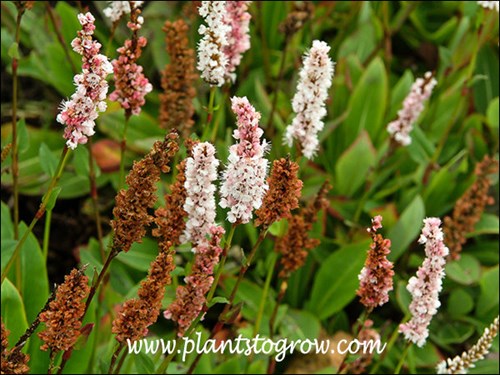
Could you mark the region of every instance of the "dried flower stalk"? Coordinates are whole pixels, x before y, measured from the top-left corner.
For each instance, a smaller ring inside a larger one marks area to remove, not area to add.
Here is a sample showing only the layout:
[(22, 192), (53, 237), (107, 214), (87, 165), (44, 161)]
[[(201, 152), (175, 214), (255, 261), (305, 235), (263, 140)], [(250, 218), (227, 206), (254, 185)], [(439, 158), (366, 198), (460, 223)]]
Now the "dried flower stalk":
[(320, 241), (317, 239), (310, 238), (308, 233), (312, 228), (317, 219), (317, 214), (321, 209), (325, 209), (329, 206), (329, 202), (326, 196), (331, 186), (326, 181), (320, 189), (314, 200), (298, 214), (294, 215), (289, 219), (288, 226), (288, 230), (285, 236), (277, 239), (276, 244), (277, 251), (281, 253), (282, 257), (280, 262), (282, 268), (278, 276), (284, 279), (289, 277), (291, 273), (302, 267), (307, 257), (308, 251), (318, 246)]
[(81, 270), (73, 269), (71, 273), (65, 276), (65, 281), (57, 289), (55, 299), (49, 304), (49, 308), (40, 314), (40, 321), (45, 323), (46, 328), (37, 334), (44, 343), (40, 349), (45, 351), (49, 349), (53, 352), (66, 351), (73, 347), (81, 333), (80, 330), (85, 310), (85, 302), (82, 301), (88, 296), (90, 289), (88, 282), (88, 278), (84, 273), (84, 269)]
[(372, 219), (372, 226), (368, 230), (372, 237), (372, 243), (364, 266), (359, 275), (360, 286), (356, 293), (360, 298), (360, 302), (371, 311), (376, 307), (385, 304), (389, 299), (388, 293), (393, 289), (393, 264), (386, 257), (390, 252), (391, 240), (383, 238), (381, 234), (376, 233), (382, 226), (382, 217), (379, 214)]
[(29, 373), (29, 367), (27, 364), (30, 358), (29, 355), (23, 353), (18, 349), (14, 349), (8, 350), (8, 337), (10, 332), (4, 327), (3, 321), (1, 321), (1, 374), (25, 374)]
[(194, 123), (192, 118), (194, 113), (193, 99), (196, 95), (194, 84), (198, 77), (195, 71), (195, 51), (189, 47), (189, 41), (188, 37), (189, 27), (184, 20), (180, 19), (174, 22), (166, 21), (162, 30), (165, 31), (167, 51), (170, 58), (170, 63), (166, 65), (162, 75), (162, 87), (164, 92), (160, 94), (160, 127), (167, 129), (177, 129), (186, 139), (189, 134), (190, 129)]
[(113, 212), (115, 219), (111, 221), (111, 225), (114, 231), (114, 235), (112, 249), (116, 253), (120, 251), (128, 251), (134, 242), (140, 242), (146, 232), (146, 228), (154, 220), (148, 212), (148, 209), (153, 207), (157, 199), (156, 195), (157, 183), (160, 179), (160, 172), (166, 173), (170, 170), (168, 163), (178, 150), (178, 146), (177, 142), (178, 136), (174, 131), (166, 136), (164, 141), (155, 142), (151, 151), (140, 162), (135, 162), (132, 169), (126, 179), (128, 186), (127, 190), (124, 189), (120, 190), (116, 197), (116, 204)]
[(452, 215), (444, 218), (444, 231), (447, 244), (450, 250), (450, 258), (456, 260), (460, 258), (460, 254), (463, 246), (467, 240), (466, 235), (474, 230), (475, 225), (479, 221), (486, 206), (494, 203), (494, 198), (487, 196), (491, 183), (489, 175), (498, 171), (498, 161), (486, 155), (481, 162), (477, 164), (475, 170), (476, 180), (473, 184), (462, 196), (456, 203)]
[(262, 205), (256, 212), (257, 218), (255, 222), (256, 226), (264, 225), (266, 227), (282, 219), (291, 217), (291, 211), (299, 206), (299, 201), (303, 184), (298, 177), (299, 165), (288, 158), (283, 158), (274, 161), (270, 176), (267, 181), (269, 189), (264, 197)]

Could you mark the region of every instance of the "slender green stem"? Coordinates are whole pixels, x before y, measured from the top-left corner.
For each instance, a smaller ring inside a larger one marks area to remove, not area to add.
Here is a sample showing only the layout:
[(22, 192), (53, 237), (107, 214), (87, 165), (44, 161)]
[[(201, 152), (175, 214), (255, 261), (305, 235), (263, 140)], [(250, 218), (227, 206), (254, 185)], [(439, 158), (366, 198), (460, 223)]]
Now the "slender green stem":
[(92, 140), (90, 137), (88, 142), (89, 162), (89, 173), (90, 193), (96, 224), (97, 233), (98, 237), (99, 248), (101, 256), (102, 261), (104, 262), (106, 257), (105, 252), (103, 238), (104, 237), (102, 227), (101, 219), (99, 211), (98, 198), (97, 186), (96, 181), (96, 176), (94, 162), (94, 158), (92, 152)]
[(394, 374), (399, 374), (400, 372), (407, 355), (412, 342), (408, 341), (397, 365), (395, 369)]
[(274, 250), (271, 255), (271, 259), (266, 278), (263, 291), (262, 297), (260, 302), (258, 311), (255, 323), (253, 333), (254, 338), (259, 331), (263, 316), (265, 306), (266, 302), (269, 292), (272, 277), (274, 273), (275, 266), (278, 255)]
[[(223, 96), (221, 103), (218, 108), (218, 115), (215, 117), (211, 135), (210, 140), (214, 145), (217, 138), (218, 129), (219, 127), (221, 110), (220, 105), (225, 104), (228, 98), (229, 94), (229, 89), (226, 84), (224, 91)], [(208, 126), (207, 129), (209, 129)]]
[(258, 17), (257, 17), (260, 35), (262, 51), (262, 55), (264, 64), (264, 73), (266, 78), (266, 82), (270, 82), (270, 71), (271, 73), (270, 65), (269, 50), (267, 42), (267, 36), (262, 22), (263, 18), (263, 12), (262, 7), (264, 2), (256, 1), (257, 9)]
[(120, 160), (119, 179), (119, 189), (122, 189), (124, 187), (125, 179), (125, 161), (126, 139), (126, 135), (129, 123), (130, 118), (130, 114), (126, 111), (125, 116), (125, 121), (122, 135), (121, 146)]
[(47, 262), (49, 244), (50, 240), (51, 219), (52, 215), (52, 209), (48, 210), (46, 214), (45, 221), (44, 232), (43, 245), (43, 251), (42, 251), (44, 258), (45, 262)]
[(1, 276), (1, 282), (3, 283), (9, 271), (13, 264), (18, 258), (25, 241), (28, 237), (38, 220), (42, 218), (45, 213), (47, 204), (50, 199), (54, 189), (59, 181), (70, 153), (68, 148), (65, 146), (62, 152), (56, 172), (50, 183), (47, 191), (43, 198), (39, 208), (37, 212), (31, 222), (28, 228), (25, 232), (22, 237), (17, 244), (12, 256), (6, 266)]
[(227, 257), (227, 253), (231, 245), (232, 239), (237, 225), (233, 224), (228, 235), (222, 254), (220, 263), (217, 270), (210, 290), (207, 296), (206, 304), (209, 305), (215, 293), (221, 274), (222, 274)]

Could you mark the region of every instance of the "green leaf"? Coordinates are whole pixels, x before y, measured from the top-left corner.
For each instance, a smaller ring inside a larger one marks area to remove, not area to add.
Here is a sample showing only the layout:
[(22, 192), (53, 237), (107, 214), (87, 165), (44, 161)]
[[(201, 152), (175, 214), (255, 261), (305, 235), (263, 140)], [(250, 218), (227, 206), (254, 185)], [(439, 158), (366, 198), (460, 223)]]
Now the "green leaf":
[(240, 357), (239, 359), (237, 355), (232, 358), (228, 358), (221, 363), (220, 365), (215, 368), (213, 373), (218, 374), (238, 374), (242, 373), (242, 370), (240, 362)]
[(26, 124), (25, 120), (24, 118), (19, 120), (17, 124), (18, 138), (18, 148), (19, 154), (22, 154), (28, 150), (30, 146), (30, 137)]
[(13, 239), (14, 237), (14, 230), (13, 225), (10, 214), (10, 211), (7, 205), (2, 201), (1, 204), (1, 231), (0, 233), (2, 241), (6, 239)]
[(421, 197), (417, 195), (403, 212), (399, 220), (393, 228), (389, 231), (388, 237), (391, 241), (391, 252), (388, 257), (393, 262), (397, 260), (406, 249), (411, 242), (417, 237), (421, 230), (425, 216), (425, 209), (423, 201)]
[(394, 120), (397, 116), (397, 113), (401, 108), (404, 100), (410, 91), (412, 85), (414, 81), (414, 77), (411, 71), (407, 69), (394, 87), (391, 92), (391, 99), (389, 108), (388, 113), (387, 122)]
[(19, 46), (17, 42), (13, 42), (10, 47), (8, 51), (8, 56), (14, 59), (20, 59), (19, 48)]
[(483, 213), (480, 219), (476, 224), (473, 232), (467, 234), (468, 238), (483, 234), (490, 234), (499, 235), (499, 224), (500, 226), (499, 217), (496, 215), (487, 213)]
[[(24, 245), (20, 255), (21, 259), (22, 280), (21, 289), (27, 317), (30, 322), (34, 320), (39, 312), (45, 304), (49, 295), (49, 286), (47, 270), (40, 246), (37, 239), (32, 232), (30, 233)], [(27, 229), (26, 223), (21, 223), (19, 229), (20, 238), (22, 237)]]
[(51, 192), (46, 204), (46, 209), (47, 211), (51, 211), (55, 206), (57, 199), (61, 191), (61, 187), (59, 186), (57, 186), (53, 188), (52, 192)]
[(6, 328), (10, 331), (9, 340), (10, 346), (13, 346), (25, 331), (28, 327), (23, 301), (18, 291), (7, 277), (1, 285), (1, 314), (2, 320)]
[(488, 123), (492, 129), (498, 131), (499, 125), (499, 97), (495, 97), (490, 103), (487, 110), (487, 115)]
[(57, 167), (58, 163), (58, 159), (45, 143), (41, 143), (39, 151), (39, 158), (42, 169), (45, 173), (51, 177), (54, 177)]
[(409, 306), (412, 300), (412, 297), (410, 293), (407, 289), (407, 281), (403, 281), (401, 280), (397, 283), (396, 292), (396, 300), (400, 308), (405, 314), (409, 314)]
[(381, 58), (377, 57), (369, 65), (355, 89), (350, 99), (348, 107), (349, 112), (346, 119), (339, 129), (343, 134), (344, 147), (349, 146), (358, 136), (360, 132), (364, 129), (368, 132), (373, 143), (378, 144), (379, 135), (383, 129), (384, 123), (384, 116), (387, 104), (388, 90), (388, 82), (384, 64)]
[(476, 314), (479, 318), (486, 320), (492, 319), (498, 313), (499, 295), (499, 291), (498, 287), (499, 283), (499, 267), (497, 266), (484, 272), (480, 282), (481, 293), (477, 301)]
[(363, 266), (370, 241), (363, 241), (365, 242), (347, 245), (331, 254), (321, 265), (314, 281), (310, 299), (306, 305), (306, 309), (310, 311), (321, 319), (325, 319), (342, 310), (355, 296), (356, 290), (359, 283), (358, 276)]
[(438, 324), (437, 321), (433, 321), (433, 323), (429, 329), (432, 339), (441, 345), (458, 344), (464, 343), (468, 338), (472, 336), (475, 330), (474, 326), (470, 324), (464, 323), (457, 321), (440, 321)]
[(155, 366), (153, 361), (150, 357), (150, 356), (142, 352), (140, 352), (136, 357), (135, 355), (134, 362), (136, 367), (137, 373), (142, 374), (153, 374), (155, 369)]
[(446, 275), (451, 279), (460, 284), (465, 285), (470, 285), (479, 281), (481, 275), (481, 271), (480, 264), (477, 259), (470, 255), (466, 254), (462, 254), (459, 260), (450, 262), (446, 266)]
[(215, 297), (214, 298), (213, 297), (208, 306), (209, 308), (218, 303), (227, 304), (229, 303), (229, 300), (227, 298), (220, 296), (217, 296)]
[(352, 196), (357, 190), (365, 182), (367, 173), (374, 164), (376, 160), (376, 151), (374, 148), (366, 131), (362, 131), (357, 139), (341, 156), (336, 165), (335, 172), (335, 186), (341, 195)]
[(321, 324), (316, 315), (308, 311), (292, 309), (288, 309), (286, 314), (281, 321), (280, 330), (281, 335), (291, 341), (304, 340), (308, 339), (313, 340), (319, 337)]
[(447, 308), (448, 312), (451, 316), (457, 317), (462, 316), (467, 316), (468, 313), (471, 312), (474, 307), (474, 301), (470, 294), (466, 290), (462, 289), (455, 289), (450, 295), (448, 302)]
[(73, 152), (74, 156), (73, 161), (73, 165), (78, 176), (83, 176), (88, 178), (90, 172), (89, 163), (89, 152), (87, 148), (83, 146), (81, 147), (77, 147)]
[(118, 255), (116, 259), (121, 262), (135, 269), (142, 271), (148, 271), (151, 263), (155, 258), (158, 254), (158, 246), (157, 242), (149, 238), (143, 238), (142, 243), (134, 243), (131, 248), (127, 253), (122, 252)]

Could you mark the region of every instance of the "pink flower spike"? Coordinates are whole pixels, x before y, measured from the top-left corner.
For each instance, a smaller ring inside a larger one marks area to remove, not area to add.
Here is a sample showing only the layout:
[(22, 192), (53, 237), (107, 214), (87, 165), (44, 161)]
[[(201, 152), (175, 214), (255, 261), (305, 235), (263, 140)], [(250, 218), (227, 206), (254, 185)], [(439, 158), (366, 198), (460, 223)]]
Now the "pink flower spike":
[(292, 124), (288, 125), (284, 139), (285, 144), (292, 148), (294, 139), (297, 141), (302, 153), (306, 158), (311, 159), (315, 156), (319, 147), (318, 133), (323, 129), (324, 125), (322, 119), (326, 114), (325, 102), (328, 97), (328, 91), (332, 83), (332, 79), (334, 74), (334, 64), (328, 54), (331, 48), (323, 41), (315, 40), (310, 50), (305, 56), (303, 60), (303, 67), (299, 74), (299, 81), (297, 85), (297, 90), (292, 103), (293, 110), (296, 114)]
[(393, 140), (403, 146), (408, 146), (411, 142), (410, 134), (413, 129), (413, 125), (417, 120), (424, 109), (424, 104), (431, 95), (433, 90), (437, 83), (431, 72), (426, 72), (424, 78), (418, 78), (413, 85), (410, 92), (403, 102), (403, 108), (399, 110), (397, 119), (388, 124), (387, 129)]
[(264, 132), (258, 125), (260, 115), (246, 98), (232, 97), (232, 110), (237, 115), (237, 127), (232, 136), (240, 142), (230, 147), (229, 163), (223, 174), (223, 182), (220, 189), (221, 198), (220, 207), (230, 209), (227, 216), (228, 220), (232, 223), (238, 222), (247, 223), (252, 219), (252, 210), (260, 208), (264, 195), (268, 188), (266, 178), (268, 167), (268, 161), (263, 157), (268, 146), (266, 141), (259, 142)]
[(98, 53), (100, 52), (101, 44), (91, 38), (95, 29), (94, 23), (95, 19), (90, 12), (78, 15), (78, 20), (82, 26), (82, 30), (78, 31), (78, 35), (71, 43), (73, 50), (82, 56), (82, 74), (77, 74), (74, 78), (74, 82), (77, 87), (75, 92), (69, 101), (62, 101), (60, 108), (60, 112), (57, 116), (57, 121), (66, 126), (64, 134), (67, 146), (72, 149), (76, 148), (78, 144), (83, 144), (87, 142), (89, 136), (94, 134), (95, 121), (98, 117), (98, 113), (106, 111), (106, 103), (105, 101), (108, 90), (108, 84), (105, 78), (113, 71), (112, 66), (109, 62), (107, 57)]
[(439, 293), (442, 288), (442, 280), (445, 275), (444, 269), (446, 261), (446, 257), (449, 252), (443, 241), (443, 233), (440, 227), (442, 221), (438, 218), (425, 218), (421, 235), (418, 242), (425, 245), (425, 250), (426, 258), (414, 277), (410, 278), (407, 288), (412, 295), (413, 299), (409, 307), (412, 314), (412, 318), (409, 322), (400, 325), (399, 331), (404, 334), (406, 339), (416, 344), (420, 347), (424, 345), (429, 334), (428, 330), (428, 326), (440, 306)]
[(142, 49), (147, 45), (147, 39), (144, 37), (138, 37), (137, 32), (141, 27), (143, 21), (140, 15), (141, 11), (136, 7), (131, 10), (131, 21), (127, 23), (128, 28), (132, 30), (133, 35), (131, 40), (126, 40), (123, 46), (117, 50), (120, 54), (119, 58), (112, 61), (114, 73), (115, 89), (110, 96), (110, 100), (119, 102), (128, 115), (139, 115), (142, 107), (145, 103), (145, 96), (152, 91), (153, 87), (143, 73), (143, 67), (136, 63), (142, 53)]
[(199, 244), (205, 239), (211, 227), (215, 225), (216, 210), (215, 197), (216, 186), (212, 182), (217, 179), (217, 169), (219, 162), (215, 157), (215, 149), (213, 145), (208, 142), (198, 143), (193, 148), (192, 157), (187, 158), (185, 174), (186, 178), (184, 185), (186, 189), (186, 199), (183, 207), (187, 214), (188, 218), (182, 241), (190, 241), (194, 244)]
[(201, 72), (201, 77), (208, 83), (213, 86), (222, 86), (226, 80), (224, 80), (228, 63), (228, 59), (224, 51), (228, 44), (227, 37), (232, 28), (223, 21), (227, 17), (226, 5), (226, 1), (201, 1), (202, 5), (199, 8), (199, 13), (204, 19), (207, 25), (201, 24), (198, 30), (199, 34), (203, 36), (198, 45), (198, 62), (197, 67)]
[(249, 22), (250, 24), (251, 14), (247, 11), (252, 1), (226, 1), (226, 15), (224, 18), (224, 23), (230, 26), (230, 30), (227, 35), (228, 45), (224, 47), (224, 52), (227, 58), (228, 62), (225, 77), (233, 82), (235, 81), (236, 77), (235, 72), (241, 61), (243, 53), (247, 51), (250, 47)]

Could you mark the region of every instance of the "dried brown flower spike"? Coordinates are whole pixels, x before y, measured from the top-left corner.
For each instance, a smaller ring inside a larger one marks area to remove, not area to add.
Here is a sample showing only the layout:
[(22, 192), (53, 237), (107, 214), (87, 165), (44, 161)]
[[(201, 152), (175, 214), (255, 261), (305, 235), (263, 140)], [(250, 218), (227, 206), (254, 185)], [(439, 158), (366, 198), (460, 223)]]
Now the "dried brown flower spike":
[(462, 196), (456, 203), (452, 215), (444, 218), (444, 226), (445, 242), (450, 251), (450, 258), (455, 260), (459, 259), (462, 248), (466, 241), (466, 235), (472, 231), (479, 220), (486, 206), (494, 203), (493, 198), (488, 196), (488, 191), (491, 184), (489, 175), (498, 171), (498, 161), (486, 155), (481, 162), (477, 164), (475, 170), (476, 180), (473, 184)]
[(167, 129), (177, 129), (186, 139), (194, 122), (192, 118), (194, 113), (193, 99), (196, 95), (196, 91), (194, 87), (194, 83), (198, 77), (195, 71), (195, 53), (193, 49), (189, 48), (189, 41), (187, 35), (190, 27), (181, 19), (174, 22), (166, 21), (163, 30), (166, 34), (166, 39), (167, 51), (170, 57), (170, 63), (166, 66), (162, 76), (162, 86), (164, 93), (160, 94), (161, 105), (160, 110), (160, 127)]
[(141, 284), (138, 294), (138, 298), (129, 300), (124, 303), (117, 317), (113, 322), (112, 332), (116, 335), (116, 339), (121, 343), (125, 343), (127, 339), (134, 341), (139, 340), (147, 334), (149, 326), (156, 322), (159, 314), (166, 285), (170, 284), (171, 280), (170, 274), (175, 267), (173, 260), (172, 251), (161, 251), (154, 261), (151, 264), (148, 276)]
[(288, 14), (285, 20), (280, 24), (279, 28), (280, 32), (284, 33), (288, 39), (290, 38), (303, 27), (303, 26), (311, 17), (313, 13), (314, 9), (314, 5), (309, 1), (293, 1), (293, 7), (292, 11)]
[(255, 212), (257, 217), (255, 224), (257, 226), (263, 225), (267, 227), (273, 223), (284, 218), (289, 218), (292, 210), (298, 207), (303, 183), (298, 177), (299, 165), (288, 158), (282, 158), (273, 162), (273, 167), (268, 181), (269, 189), (264, 197), (262, 206)]
[(178, 136), (174, 130), (166, 136), (164, 141), (159, 141), (154, 144), (152, 149), (141, 161), (135, 162), (132, 169), (126, 179), (128, 186), (127, 190), (123, 189), (116, 195), (116, 204), (113, 212), (115, 219), (111, 221), (111, 225), (114, 231), (114, 235), (112, 251), (116, 253), (123, 251), (128, 251), (134, 242), (140, 242), (146, 232), (146, 228), (153, 220), (152, 216), (148, 214), (148, 209), (153, 207), (157, 199), (156, 193), (157, 183), (160, 179), (160, 172), (166, 173), (170, 170), (168, 163), (178, 150), (178, 146), (177, 142)]
[(282, 268), (279, 274), (279, 278), (287, 278), (293, 272), (298, 269), (304, 264), (308, 251), (318, 246), (320, 240), (309, 238), (308, 233), (317, 219), (317, 215), (320, 210), (329, 207), (329, 202), (326, 196), (330, 188), (329, 182), (325, 182), (320, 189), (314, 200), (298, 214), (292, 216), (288, 223), (288, 230), (285, 236), (277, 239), (276, 246), (277, 251), (282, 254), (281, 263)]
[(159, 237), (161, 250), (166, 251), (165, 245), (164, 241), (168, 241), (172, 246), (176, 246), (180, 244), (180, 238), (186, 226), (184, 219), (187, 215), (183, 207), (186, 199), (186, 191), (184, 184), (186, 180), (185, 171), (186, 159), (177, 165), (178, 172), (176, 176), (176, 181), (172, 185), (170, 194), (165, 196), (165, 207), (158, 208), (155, 212), (155, 222), (157, 226), (152, 233), (155, 237)]
[(88, 278), (84, 273), (84, 268), (81, 270), (73, 269), (71, 273), (65, 276), (65, 281), (57, 288), (55, 299), (49, 304), (49, 308), (40, 315), (40, 321), (45, 323), (46, 329), (37, 334), (44, 343), (41, 347), (42, 351), (49, 349), (53, 352), (70, 350), (73, 346), (80, 335), (80, 330), (85, 309), (85, 302), (82, 301), (88, 296), (90, 289), (88, 285)]
[(27, 374), (30, 370), (27, 364), (30, 358), (29, 355), (24, 354), (19, 349), (14, 349), (8, 350), (8, 337), (10, 332), (6, 329), (2, 320), (1, 325), (1, 374)]

